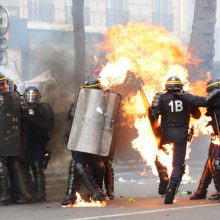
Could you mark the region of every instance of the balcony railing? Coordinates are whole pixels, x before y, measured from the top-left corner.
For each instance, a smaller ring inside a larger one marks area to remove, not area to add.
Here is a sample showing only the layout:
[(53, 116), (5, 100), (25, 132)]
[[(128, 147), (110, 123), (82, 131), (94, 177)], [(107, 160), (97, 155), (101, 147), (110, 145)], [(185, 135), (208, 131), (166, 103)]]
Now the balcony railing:
[(38, 21), (52, 23), (55, 21), (55, 8), (53, 4), (37, 3), (29, 3), (28, 6), (29, 16), (29, 20), (32, 21)]
[[(66, 23), (70, 23), (74, 22), (72, 20), (72, 6), (66, 6), (65, 9), (65, 19)], [(90, 8), (86, 7), (84, 7), (84, 23), (85, 25), (89, 25), (90, 23)]]
[(112, 26), (118, 24), (124, 24), (128, 22), (129, 18), (129, 12), (125, 10), (109, 9), (107, 9), (106, 20), (107, 18), (106, 22), (107, 26)]

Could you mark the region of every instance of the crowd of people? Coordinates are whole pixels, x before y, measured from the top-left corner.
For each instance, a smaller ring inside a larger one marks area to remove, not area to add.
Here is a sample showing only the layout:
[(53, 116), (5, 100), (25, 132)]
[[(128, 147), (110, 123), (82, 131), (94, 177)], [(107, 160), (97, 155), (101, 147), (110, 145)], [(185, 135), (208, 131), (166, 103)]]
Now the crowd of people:
[[(220, 79), (213, 79), (207, 83), (207, 97), (202, 97), (196, 96), (184, 91), (182, 82), (177, 76), (173, 76), (167, 79), (165, 87), (165, 92), (160, 92), (155, 95), (150, 109), (151, 119), (156, 120), (160, 119), (160, 125), (162, 133), (158, 149), (162, 149), (165, 144), (173, 144), (172, 172), (169, 177), (167, 169), (156, 156), (155, 163), (160, 179), (158, 193), (164, 197), (164, 204), (172, 204), (176, 193), (181, 182), (185, 169), (185, 160), (187, 143), (189, 136), (189, 128), (190, 116), (198, 120), (201, 115), (199, 107), (204, 107), (208, 109), (206, 115), (211, 117), (210, 125), (213, 129), (208, 156), (200, 182), (197, 190), (189, 199), (206, 199), (207, 189), (213, 178), (216, 191), (210, 198), (212, 200), (220, 200), (220, 154), (219, 145), (215, 141), (220, 139)], [(51, 153), (46, 149), (49, 139), (48, 132), (54, 128), (54, 114), (51, 106), (47, 103), (40, 103), (40, 93), (38, 88), (32, 86), (27, 88), (22, 96), (19, 94), (14, 86), (9, 86), (9, 82), (2, 74), (0, 77), (0, 91), (2, 96), (9, 91), (13, 94), (13, 100), (19, 102), (18, 112), (20, 121), (20, 135), (18, 141), (20, 141), (20, 150), (15, 154), (8, 152), (0, 155), (0, 205), (8, 205), (10, 202), (18, 204), (23, 204), (46, 201), (45, 180), (44, 168), (45, 170)], [(92, 109), (87, 103), (85, 111), (87, 115), (90, 115), (90, 120), (82, 122), (81, 130), (75, 135), (73, 126), (79, 126), (77, 120), (74, 121), (77, 109), (82, 101), (78, 99), (71, 105), (68, 115), (68, 120), (70, 124), (68, 147), (72, 155), (72, 159), (69, 165), (69, 172), (66, 192), (61, 202), (62, 206), (75, 205), (77, 197), (76, 192), (80, 190), (82, 183), (85, 185), (89, 193), (89, 197), (96, 201), (114, 200), (114, 171), (113, 166), (114, 144), (112, 143), (114, 132), (113, 120), (116, 124), (117, 116), (117, 110), (114, 119), (107, 123), (106, 118), (102, 115), (103, 119), (98, 118), (95, 122), (91, 120), (93, 110), (100, 113), (99, 109)], [(80, 89), (84, 91), (95, 91), (98, 93), (86, 93), (91, 98), (100, 93), (104, 99), (100, 101), (103, 103), (110, 99), (102, 94), (111, 92), (103, 90), (99, 80), (96, 78), (85, 83)], [(77, 138), (77, 143), (73, 141), (73, 136), (82, 136), (86, 132), (95, 130), (93, 134), (96, 139), (100, 139), (98, 150), (91, 149), (89, 141), (93, 139), (86, 139), (81, 143)], [(0, 108), (1, 115), (5, 112), (5, 100), (2, 98)], [(107, 137), (105, 141), (101, 140), (105, 131), (106, 126), (111, 135)], [(109, 112), (109, 105), (103, 105)], [(86, 98), (83, 103), (90, 102)], [(120, 105), (120, 101), (118, 101), (117, 109)], [(113, 109), (117, 108), (113, 105)], [(93, 108), (98, 107), (94, 105)]]
[[(44, 170), (48, 161), (48, 152), (46, 148), (49, 140), (48, 132), (54, 128), (54, 113), (49, 103), (40, 103), (40, 94), (38, 88), (32, 86), (27, 88), (22, 96), (16, 89), (16, 85), (14, 85), (1, 73), (0, 78), (1, 106), (0, 107), (2, 133), (1, 149), (5, 149), (0, 153), (0, 205), (7, 205), (11, 203), (20, 204), (26, 204), (34, 202), (41, 202), (46, 200), (45, 183), (45, 179)], [(13, 145), (16, 149), (7, 149), (2, 146), (5, 142), (8, 145)], [(15, 134), (19, 134), (16, 137)]]

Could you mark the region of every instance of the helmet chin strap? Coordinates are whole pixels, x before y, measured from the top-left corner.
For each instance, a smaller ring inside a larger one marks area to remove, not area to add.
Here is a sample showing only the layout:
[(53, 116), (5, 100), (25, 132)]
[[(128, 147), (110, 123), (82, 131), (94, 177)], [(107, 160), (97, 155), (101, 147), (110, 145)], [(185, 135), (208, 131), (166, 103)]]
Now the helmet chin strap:
[(28, 103), (28, 107), (31, 109), (33, 109), (37, 107), (37, 103)]

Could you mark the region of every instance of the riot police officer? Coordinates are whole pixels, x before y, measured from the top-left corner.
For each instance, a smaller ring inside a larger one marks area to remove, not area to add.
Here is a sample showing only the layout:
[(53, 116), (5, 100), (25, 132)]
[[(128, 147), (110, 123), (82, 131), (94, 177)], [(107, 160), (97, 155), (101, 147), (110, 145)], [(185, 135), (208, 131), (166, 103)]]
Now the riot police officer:
[(212, 126), (213, 130), (211, 141), (209, 148), (208, 158), (206, 161), (201, 178), (200, 179), (199, 185), (195, 193), (190, 198), (191, 200), (204, 199), (206, 198), (207, 192), (208, 187), (212, 180), (212, 178), (217, 192), (210, 196), (209, 200), (219, 200), (220, 198), (220, 148), (219, 144), (215, 143), (213, 143), (216, 138), (219, 142), (220, 132), (220, 80), (211, 79), (207, 84), (206, 90), (209, 95), (208, 100), (210, 95), (216, 93), (208, 103), (206, 115), (211, 117), (211, 122), (208, 124)]
[[(7, 164), (7, 157), (4, 155), (0, 154), (0, 205), (8, 205), (10, 201), (10, 198), (8, 188), (8, 180), (9, 180)], [(7, 80), (3, 74), (1, 72), (0, 75), (0, 92), (3, 93), (7, 92), (9, 88), (8, 85)], [(0, 103), (1, 101), (0, 110), (1, 114), (3, 114), (4, 110), (3, 108), (2, 110), (3, 105), (1, 104), (4, 102), (4, 98), (1, 98)], [(3, 147), (5, 147), (4, 146), (0, 146)], [(2, 143), (0, 144), (2, 145)]]
[(195, 119), (199, 118), (201, 114), (199, 110), (196, 106), (204, 106), (206, 101), (202, 98), (194, 96), (183, 91), (183, 85), (180, 79), (175, 76), (171, 76), (166, 82), (165, 86), (166, 92), (164, 93), (157, 93), (154, 98), (152, 105), (152, 112), (157, 119), (161, 115), (161, 127), (163, 131), (163, 136), (161, 142), (161, 146), (165, 144), (169, 144), (173, 143), (174, 146), (173, 151), (172, 167), (173, 165), (172, 172), (170, 178), (168, 176), (167, 169), (157, 163), (157, 167), (163, 167), (158, 172), (160, 176), (159, 194), (165, 194), (164, 203), (167, 204), (172, 204), (175, 195), (177, 191), (184, 173), (185, 167), (185, 161), (186, 149), (190, 116), (194, 117)]
[[(110, 199), (114, 199), (114, 174), (112, 164), (113, 156), (112, 149), (110, 152), (111, 158), (106, 157), (96, 154), (71, 150), (73, 159), (70, 163), (69, 169), (69, 173), (68, 184), (66, 194), (62, 202), (61, 202), (63, 206), (69, 205), (73, 205), (76, 200), (76, 193), (79, 189), (82, 181), (88, 189), (91, 194), (92, 199), (102, 201), (108, 199), (108, 198), (102, 189), (103, 185), (103, 179), (105, 175), (105, 180), (106, 192)], [(85, 83), (83, 88), (101, 90), (101, 84), (97, 78), (93, 78)], [(72, 123), (73, 115), (74, 117), (76, 103), (71, 106), (69, 113), (69, 119)]]
[[(5, 175), (6, 183), (2, 175), (1, 180), (2, 188), (5, 184), (5, 189), (0, 190), (4, 194), (8, 194), (7, 184), (10, 180), (10, 187), (9, 189), (10, 193), (11, 201), (17, 204), (24, 204), (31, 203), (32, 198), (27, 188), (27, 185), (25, 181), (24, 174), (23, 163), (22, 165), (21, 157), (23, 150), (20, 146), (21, 146), (20, 141), (20, 94), (16, 91), (16, 87), (11, 79), (5, 79), (4, 75), (1, 75), (0, 86), (2, 92), (4, 92), (4, 96), (2, 93), (2, 99), (1, 108), (7, 108), (3, 112), (3, 120), (5, 119), (7, 120), (0, 123), (7, 125), (6, 130), (6, 136), (1, 139), (7, 146), (3, 146), (8, 150), (4, 153), (7, 157), (4, 157), (4, 162), (1, 166), (1, 169)], [(10, 136), (12, 131), (14, 135), (9, 138), (7, 136), (8, 133)], [(9, 196), (8, 195), (5, 202), (8, 203)], [(4, 128), (3, 126), (1, 132), (4, 133)], [(11, 129), (9, 125), (13, 125)], [(6, 119), (9, 118), (9, 120)], [(8, 140), (4, 141), (3, 140)]]
[[(69, 173), (67, 189), (65, 196), (61, 203), (64, 206), (69, 205), (73, 205), (77, 198), (76, 193), (80, 188), (82, 181), (84, 183), (92, 195), (93, 200), (105, 200), (105, 194), (103, 193), (100, 185), (101, 183), (98, 184), (96, 180), (96, 175), (100, 175), (101, 181), (103, 181), (104, 171), (104, 165), (102, 161), (102, 157), (98, 155), (81, 152), (71, 151), (72, 155), (72, 159), (69, 166)], [(100, 89), (100, 82), (95, 79), (88, 82), (88, 80), (83, 87), (84, 88), (96, 89)], [(75, 113), (76, 102), (71, 105), (68, 115), (68, 119), (72, 127), (73, 118)]]
[(23, 109), (21, 119), (23, 134), (24, 143), (26, 141), (27, 146), (26, 153), (24, 160), (25, 170), (27, 176), (29, 176), (29, 170), (31, 169), (33, 174), (34, 180), (34, 185), (33, 200), (36, 202), (46, 201), (45, 182), (45, 177), (43, 164), (46, 151), (46, 147), (49, 140), (48, 132), (54, 128), (54, 113), (51, 107), (48, 103), (40, 103), (40, 94), (39, 89), (33, 86), (29, 86), (25, 91), (23, 95), (25, 103)]

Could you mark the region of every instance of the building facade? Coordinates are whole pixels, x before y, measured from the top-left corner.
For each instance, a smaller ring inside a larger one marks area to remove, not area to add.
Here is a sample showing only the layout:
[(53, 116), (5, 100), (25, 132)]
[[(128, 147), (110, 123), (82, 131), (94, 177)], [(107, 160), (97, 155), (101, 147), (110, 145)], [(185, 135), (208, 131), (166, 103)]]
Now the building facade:
[[(102, 0), (84, 0), (84, 14), (85, 32), (89, 35), (103, 35), (109, 27), (118, 24), (125, 24), (130, 21), (148, 21), (153, 23), (162, 25), (169, 31), (181, 39), (181, 41), (187, 44), (190, 38), (194, 11), (195, 0)], [(61, 44), (61, 50), (71, 49), (66, 53), (73, 54), (73, 46), (68, 46), (62, 39), (71, 44), (72, 42), (72, 32), (73, 28), (72, 23), (72, 0), (63, 0), (65, 1), (53, 0), (1, 0), (1, 4), (7, 8), (13, 21), (11, 21), (16, 23), (19, 19), (24, 22), (26, 21), (28, 39), (26, 43), (28, 47), (26, 52), (23, 47), (23, 55), (32, 56), (27, 51), (33, 51), (34, 55), (39, 50), (37, 46), (41, 45), (45, 34), (45, 42), (52, 43), (58, 46), (57, 41)], [(220, 22), (217, 18), (216, 31), (216, 49), (219, 48), (220, 42)], [(36, 66), (31, 65), (33, 68), (28, 69), (29, 64), (25, 64), (25, 69), (21, 72), (27, 72), (25, 78), (35, 75), (32, 70)], [(219, 50), (216, 50), (215, 60), (220, 60), (220, 54)], [(217, 15), (220, 14), (219, 7), (217, 9)], [(10, 45), (16, 46), (12, 41)], [(28, 56), (23, 59), (29, 60)], [(216, 1), (220, 4), (220, 0)], [(54, 39), (51, 42), (50, 38)]]

